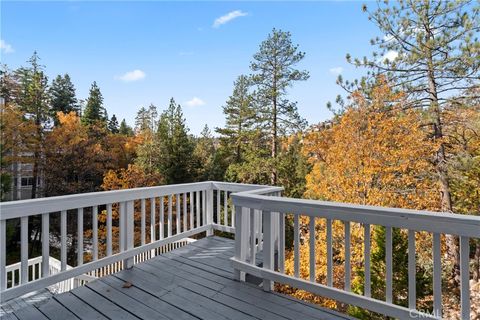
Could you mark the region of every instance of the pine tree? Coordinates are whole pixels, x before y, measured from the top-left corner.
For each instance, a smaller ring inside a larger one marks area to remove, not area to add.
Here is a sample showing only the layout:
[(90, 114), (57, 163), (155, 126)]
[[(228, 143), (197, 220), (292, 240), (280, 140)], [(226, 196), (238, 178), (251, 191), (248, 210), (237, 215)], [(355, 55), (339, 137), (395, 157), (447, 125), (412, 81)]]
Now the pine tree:
[(224, 128), (216, 128), (216, 132), (220, 134), (221, 136), (222, 147), (228, 150), (228, 153), (233, 153), (233, 158), (229, 161), (238, 163), (242, 162), (243, 152), (245, 149), (252, 132), (256, 117), (256, 112), (254, 105), (252, 94), (250, 92), (250, 82), (247, 76), (241, 74), (234, 83), (234, 89), (232, 94), (227, 101), (223, 109), (226, 119), (226, 124)]
[(57, 112), (62, 112), (66, 114), (73, 111), (78, 113), (79, 107), (74, 86), (68, 74), (66, 74), (62, 77), (63, 76), (59, 75), (53, 80), (49, 91), (51, 99), (51, 105), (52, 117), (56, 126), (58, 123)]
[(167, 184), (183, 183), (192, 181), (194, 177), (193, 159), (194, 144), (188, 133), (188, 129), (185, 122), (181, 107), (172, 97), (168, 109), (161, 114), (157, 133), (157, 140), (159, 145), (156, 165), (159, 171), (165, 178)]
[(156, 106), (152, 104), (147, 108), (142, 107), (137, 113), (135, 120), (135, 132), (144, 132), (148, 130), (153, 133), (155, 132), (158, 125), (158, 112)]
[(130, 126), (128, 126), (125, 119), (123, 119), (120, 125), (119, 130), (119, 134), (127, 136), (132, 136), (134, 135), (133, 130)]
[(108, 123), (108, 129), (112, 134), (116, 134), (119, 133), (119, 126), (118, 121), (115, 114), (114, 113)]
[[(298, 115), (296, 102), (291, 102), (286, 98), (287, 88), (291, 87), (295, 81), (304, 81), (308, 79), (309, 75), (307, 71), (295, 69), (295, 65), (299, 63), (304, 57), (305, 53), (298, 50), (298, 45), (293, 45), (291, 39), (291, 33), (280, 30), (273, 29), (271, 34), (261, 44), (259, 50), (254, 56), (250, 66), (251, 70), (253, 71), (252, 80), (257, 89), (257, 99), (266, 129), (270, 131), (271, 146), (271, 158), (274, 159), (278, 156), (278, 137), (288, 131), (300, 129), (304, 127), (305, 121)], [(271, 176), (271, 183), (274, 185), (277, 181), (277, 171), (274, 166)]]
[(49, 123), (50, 119), (51, 111), (49, 107), (48, 88), (48, 80), (44, 72), (44, 67), (40, 65), (38, 53), (36, 51), (29, 60), (29, 67), (21, 68), (16, 71), (16, 75), (19, 79), (20, 89), (19, 94), (16, 101), (24, 112), (34, 121), (37, 130), (34, 138), (35, 142), (33, 146), (33, 170), (32, 174), (33, 178), (31, 198), (37, 198), (38, 178), (43, 167), (43, 158), (45, 134), (45, 130)]
[(87, 100), (86, 105), (84, 112), (82, 116), (82, 124), (86, 125), (90, 125), (96, 122), (101, 122), (105, 123), (106, 113), (105, 109), (103, 106), (103, 97), (101, 93), (100, 89), (95, 81), (94, 81), (90, 89), (89, 96)]
[(215, 179), (215, 169), (216, 151), (215, 142), (208, 125), (205, 125), (200, 135), (197, 139), (194, 152), (194, 158), (198, 161), (197, 170), (197, 177), (196, 177), (198, 181), (204, 181), (211, 180)]

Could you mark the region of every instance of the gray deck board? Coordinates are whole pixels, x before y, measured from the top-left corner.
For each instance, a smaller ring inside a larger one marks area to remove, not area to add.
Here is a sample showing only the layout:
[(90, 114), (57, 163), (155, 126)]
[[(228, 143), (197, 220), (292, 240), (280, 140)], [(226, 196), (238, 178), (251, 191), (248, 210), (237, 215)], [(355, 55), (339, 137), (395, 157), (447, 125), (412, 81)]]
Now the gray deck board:
[(78, 317), (78, 318), (86, 320), (95, 320), (108, 319), (82, 300), (76, 296), (69, 292), (60, 294), (56, 295), (53, 298), (57, 301)]
[[(77, 288), (67, 293), (56, 295), (45, 301), (34, 305), (28, 305), (5, 315), (2, 319), (120, 319), (169, 319), (174, 320), (215, 319), (246, 320), (263, 319), (346, 319), (350, 317), (279, 294), (265, 292), (260, 288), (252, 284), (238, 282), (233, 280), (233, 271), (230, 260), (234, 251), (234, 240), (216, 237), (209, 237), (136, 265), (131, 269), (122, 271), (89, 283), (84, 287)], [(261, 262), (261, 253), (256, 262)]]

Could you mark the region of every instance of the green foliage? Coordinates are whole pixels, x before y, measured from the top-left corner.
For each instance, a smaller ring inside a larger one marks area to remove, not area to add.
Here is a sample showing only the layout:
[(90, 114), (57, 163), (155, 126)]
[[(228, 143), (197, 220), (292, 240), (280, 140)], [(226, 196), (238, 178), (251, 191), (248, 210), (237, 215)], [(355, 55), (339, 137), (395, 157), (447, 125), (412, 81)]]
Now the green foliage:
[(215, 167), (216, 165), (215, 160), (218, 159), (216, 155), (216, 151), (215, 142), (208, 125), (205, 126), (200, 135), (196, 140), (194, 152), (194, 157), (198, 162), (196, 166), (197, 167), (196, 180), (201, 181), (215, 180)]
[[(256, 91), (255, 97), (257, 108), (257, 115), (262, 124), (262, 129), (269, 133), (271, 142), (271, 158), (276, 158), (278, 151), (278, 140), (279, 136), (299, 130), (304, 128), (306, 121), (299, 116), (296, 103), (289, 101), (287, 97), (287, 89), (292, 86), (295, 81), (306, 81), (309, 77), (308, 71), (295, 69), (295, 65), (299, 63), (304, 57), (305, 53), (298, 50), (298, 45), (293, 45), (291, 39), (291, 33), (280, 30), (273, 29), (271, 34), (261, 44), (259, 50), (254, 56), (250, 66), (253, 73), (251, 78)], [(277, 169), (274, 167), (271, 173), (271, 184), (276, 184), (277, 180)]]
[(127, 136), (133, 136), (134, 134), (133, 129), (129, 126), (127, 124), (125, 120), (126, 119), (123, 119), (120, 125), (119, 130), (119, 134)]
[(157, 133), (158, 145), (158, 153), (155, 162), (157, 170), (162, 173), (167, 184), (183, 183), (192, 181), (194, 176), (194, 158), (193, 160), (194, 143), (192, 139), (188, 134), (188, 129), (186, 126), (181, 107), (172, 97), (168, 109), (163, 112), (160, 117)]
[(223, 109), (226, 119), (226, 124), (224, 128), (217, 128), (216, 130), (221, 136), (220, 140), (225, 150), (229, 155), (229, 161), (239, 163), (243, 160), (244, 152), (246, 152), (247, 144), (251, 139), (251, 135), (257, 120), (257, 111), (254, 105), (253, 97), (250, 91), (250, 83), (249, 78), (241, 74), (234, 83), (234, 88), (232, 94), (227, 101)]
[(137, 113), (135, 124), (135, 132), (142, 132), (149, 131), (153, 133), (157, 130), (158, 122), (158, 114), (156, 106), (152, 104), (147, 108), (142, 107)]
[(70, 113), (71, 111), (78, 112), (79, 108), (74, 86), (68, 74), (66, 74), (63, 76), (59, 75), (53, 80), (49, 90), (51, 101), (51, 115), (54, 120), (55, 125), (59, 125), (58, 124), (57, 112)]
[(306, 188), (306, 175), (311, 171), (311, 164), (308, 163), (307, 159), (302, 151), (302, 144), (299, 136), (292, 136), (282, 150), (282, 151), (277, 160), (278, 176), (278, 183), (285, 188), (284, 195), (288, 197), (300, 198), (304, 195)]
[(101, 93), (100, 89), (95, 81), (94, 81), (91, 86), (85, 109), (82, 116), (81, 121), (82, 119), (82, 124), (87, 125), (91, 125), (97, 122), (106, 123), (107, 119), (106, 118), (106, 111), (103, 105), (103, 97)]

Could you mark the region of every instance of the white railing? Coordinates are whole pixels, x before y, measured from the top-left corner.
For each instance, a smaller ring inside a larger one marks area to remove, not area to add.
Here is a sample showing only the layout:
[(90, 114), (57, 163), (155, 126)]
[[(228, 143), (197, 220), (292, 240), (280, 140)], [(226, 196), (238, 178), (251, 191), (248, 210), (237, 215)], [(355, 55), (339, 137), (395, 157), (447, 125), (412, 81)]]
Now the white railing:
[[(469, 242), (470, 238), (480, 238), (480, 217), (453, 214), (345, 204), (308, 200), (294, 199), (241, 192), (232, 195), (236, 218), (235, 256), (232, 261), (237, 279), (244, 282), (246, 273), (262, 278), (264, 290), (271, 291), (275, 282), (286, 285), (328, 298), (400, 319), (414, 318), (431, 319), (442, 319), (442, 277), (441, 236), (446, 234), (460, 237), (460, 247), (461, 319), (470, 319), (471, 308), (470, 299)], [(416, 253), (415, 238), (417, 232), (431, 233), (432, 241), (433, 271), (433, 313), (426, 310), (417, 310), (416, 283)], [(392, 303), (392, 274), (392, 228), (408, 229), (408, 299), (408, 308)], [(385, 300), (374, 299), (371, 295), (371, 225), (384, 226), (386, 231), (385, 292)], [(363, 247), (364, 289), (363, 295), (351, 292), (352, 274), (351, 228), (354, 224), (363, 230)], [(345, 257), (343, 265), (345, 275), (343, 287), (334, 286), (333, 279), (334, 266), (333, 257), (333, 249), (332, 232), (332, 223), (335, 219), (343, 224), (344, 241), (342, 245)], [(326, 283), (319, 283), (316, 278), (315, 237), (320, 235), (315, 226), (320, 222), (325, 224), (324, 234), (326, 246)], [(300, 278), (300, 249), (301, 243), (300, 217), (306, 217), (309, 235), (309, 258), (308, 267), (309, 278)], [(285, 274), (285, 223), (287, 215), (293, 216), (293, 248), (294, 270), (293, 274)], [(263, 239), (263, 266), (256, 266), (255, 256)]]
[[(0, 300), (4, 301), (64, 281), (99, 270), (99, 274), (109, 272), (109, 265), (111, 270), (118, 270), (118, 266), (129, 268), (137, 261), (147, 258), (149, 251), (151, 256), (156, 249), (186, 238), (205, 232), (207, 236), (212, 235), (214, 230), (234, 232), (234, 211), (229, 197), (232, 192), (265, 189), (265, 186), (215, 182), (201, 182), (195, 183), (99, 192), (0, 203)], [(7, 288), (6, 255), (6, 223), (19, 223), (20, 227), (20, 260), (19, 285)], [(35, 217), (41, 222), (42, 261), (40, 270), (30, 268), (28, 255), (29, 241), (29, 220)], [(58, 223), (60, 232), (60, 273), (50, 274), (50, 229), (52, 223)], [(73, 219), (76, 232), (76, 264), (67, 268), (67, 223)], [(86, 256), (85, 234), (84, 223), (87, 218), (91, 227), (91, 237), (89, 244), (89, 254)], [(105, 233), (105, 237), (99, 238), (99, 227)], [(103, 223), (99, 223), (99, 214), (104, 215)], [(85, 257), (92, 259), (85, 263)], [(140, 255), (144, 258), (134, 258)], [(36, 276), (32, 277), (34, 271)]]

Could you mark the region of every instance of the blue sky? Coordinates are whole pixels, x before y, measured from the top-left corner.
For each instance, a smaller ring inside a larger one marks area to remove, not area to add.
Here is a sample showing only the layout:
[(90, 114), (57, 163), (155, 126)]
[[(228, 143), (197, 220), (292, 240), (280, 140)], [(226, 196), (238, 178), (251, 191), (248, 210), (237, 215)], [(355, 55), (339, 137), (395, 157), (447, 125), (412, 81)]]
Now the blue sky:
[(78, 98), (86, 98), (92, 81), (98, 81), (109, 115), (115, 114), (133, 126), (136, 110), (153, 102), (161, 111), (167, 106), (170, 96), (183, 105), (185, 117), (192, 133), (198, 134), (206, 123), (212, 128), (224, 125), (224, 118), (221, 107), (232, 92), (233, 82), (238, 75), (249, 72), (249, 64), (260, 43), (274, 27), (291, 32), (293, 40), (307, 56), (298, 67), (309, 70), (311, 76), (308, 81), (296, 84), (290, 91), (290, 99), (298, 101), (299, 112), (312, 124), (332, 117), (326, 106), (327, 101), (334, 101), (337, 94), (343, 91), (334, 83), (340, 70), (346, 79), (358, 77), (361, 72), (346, 63), (344, 55), (362, 56), (371, 52), (369, 41), (378, 31), (361, 10), (362, 2), (163, 2), (157, 1), (135, 2), (108, 2), (80, 1), (58, 2), (1, 2), (1, 61), (13, 69), (24, 65), (35, 49), (40, 56), (50, 79), (59, 74), (69, 73), (76, 87)]

